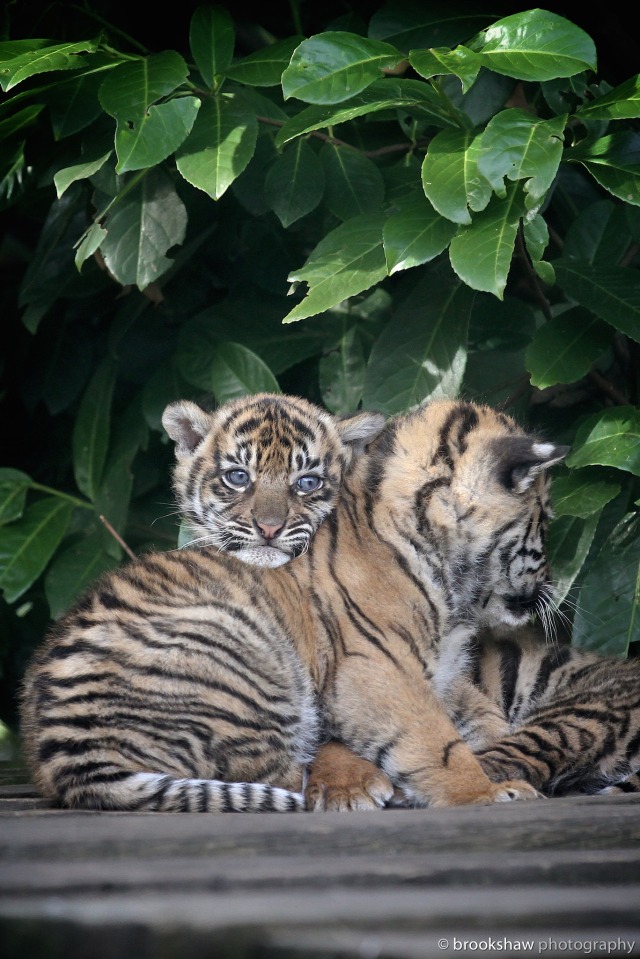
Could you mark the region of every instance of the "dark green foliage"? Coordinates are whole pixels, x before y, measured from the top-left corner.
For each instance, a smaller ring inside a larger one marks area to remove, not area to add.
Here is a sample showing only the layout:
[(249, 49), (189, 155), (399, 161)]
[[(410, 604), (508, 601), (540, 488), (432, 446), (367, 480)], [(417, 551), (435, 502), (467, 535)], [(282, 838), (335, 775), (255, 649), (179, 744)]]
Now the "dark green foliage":
[(277, 24), (260, 24), (233, 5), (196, 7), (174, 20), (169, 40), (148, 51), (122, 11), (111, 19), (101, 3), (35, 24), (11, 23), (0, 47), (0, 204), (8, 224), (1, 249), (5, 343), (2, 389), (5, 439), (0, 485), (0, 575), (5, 681), (11, 694), (32, 645), (95, 576), (126, 558), (125, 549), (174, 548), (179, 534), (169, 484), (172, 452), (159, 422), (166, 403), (185, 396), (208, 404), (262, 389), (300, 393), (340, 414), (363, 404), (393, 414), (429, 396), (461, 395), (502, 405), (528, 426), (574, 450), (558, 473), (551, 543), (558, 601), (575, 625), (574, 642), (624, 656), (639, 638), (640, 411), (639, 407), (640, 79), (598, 69), (596, 44), (587, 30), (553, 12), (527, 9), (502, 17), (452, 9), (442, 21), (424, 5), (393, 2), (339, 16), (290, 4)]

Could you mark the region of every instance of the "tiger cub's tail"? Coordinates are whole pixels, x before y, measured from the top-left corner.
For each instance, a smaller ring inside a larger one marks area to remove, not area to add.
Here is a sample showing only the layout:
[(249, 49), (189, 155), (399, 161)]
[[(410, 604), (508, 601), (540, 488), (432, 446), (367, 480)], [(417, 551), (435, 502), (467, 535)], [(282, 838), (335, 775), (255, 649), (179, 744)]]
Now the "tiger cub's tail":
[(75, 808), (129, 811), (189, 812), (213, 813), (234, 812), (295, 812), (304, 810), (303, 794), (262, 783), (230, 782), (218, 780), (175, 778), (165, 774), (147, 773), (128, 773), (123, 771), (111, 775), (108, 781), (71, 785), (65, 789), (62, 805)]

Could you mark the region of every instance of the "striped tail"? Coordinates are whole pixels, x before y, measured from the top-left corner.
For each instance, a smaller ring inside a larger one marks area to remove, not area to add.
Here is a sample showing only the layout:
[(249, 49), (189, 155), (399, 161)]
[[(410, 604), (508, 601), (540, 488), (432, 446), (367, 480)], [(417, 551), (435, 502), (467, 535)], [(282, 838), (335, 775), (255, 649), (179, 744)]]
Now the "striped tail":
[(295, 812), (305, 810), (303, 794), (262, 783), (227, 782), (219, 780), (195, 779), (178, 779), (162, 773), (113, 773), (108, 781), (73, 783), (64, 790), (63, 805), (74, 808), (133, 811), (186, 812), (216, 813), (231, 812)]

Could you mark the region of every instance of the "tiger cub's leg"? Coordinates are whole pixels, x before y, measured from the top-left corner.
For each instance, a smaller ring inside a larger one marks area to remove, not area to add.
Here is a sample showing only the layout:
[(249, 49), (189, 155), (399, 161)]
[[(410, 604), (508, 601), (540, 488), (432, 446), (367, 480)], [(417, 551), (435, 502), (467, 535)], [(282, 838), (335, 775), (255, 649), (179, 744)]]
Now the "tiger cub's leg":
[(387, 775), (371, 762), (361, 758), (340, 742), (332, 741), (320, 747), (311, 766), (305, 790), (306, 808), (313, 811), (369, 810), (384, 807), (394, 794), (394, 787)]
[(389, 669), (387, 662), (378, 660), (372, 653), (366, 660), (360, 658), (343, 660), (325, 705), (333, 734), (362, 757), (371, 760), (385, 772), (410, 803), (420, 806), (448, 806), (478, 804), (537, 798), (538, 792), (524, 780), (492, 782), (467, 744), (462, 740), (433, 689), (425, 683), (422, 675), (408, 676), (403, 670)]

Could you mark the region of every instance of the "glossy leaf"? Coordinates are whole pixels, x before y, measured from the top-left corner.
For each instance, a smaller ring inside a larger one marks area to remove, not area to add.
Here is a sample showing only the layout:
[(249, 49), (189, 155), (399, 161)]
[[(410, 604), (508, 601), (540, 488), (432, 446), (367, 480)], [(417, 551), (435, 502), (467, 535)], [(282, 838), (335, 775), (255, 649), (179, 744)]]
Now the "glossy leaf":
[(3, 90), (7, 92), (28, 78), (51, 71), (79, 69), (88, 62), (81, 54), (94, 52), (97, 48), (97, 41), (83, 41), (72, 43), (53, 44), (46, 46), (40, 46), (44, 41), (35, 40), (24, 42), (33, 48), (25, 52), (23, 47), (17, 56), (0, 61), (0, 82)]
[(118, 123), (115, 142), (118, 161), (116, 169), (117, 173), (143, 169), (156, 165), (169, 156), (183, 143), (193, 127), (201, 102), (197, 97), (181, 97), (151, 106), (142, 117)]
[(255, 352), (238, 343), (221, 341), (205, 327), (202, 331), (194, 331), (198, 335), (187, 337), (179, 355), (179, 369), (188, 382), (214, 395), (219, 403), (235, 397), (263, 391), (270, 392), (281, 392), (277, 380), (267, 365)]
[(10, 522), (19, 518), (23, 514), (27, 491), (32, 483), (29, 476), (23, 472), (12, 468), (0, 468), (0, 524)]
[(600, 514), (595, 512), (585, 518), (568, 515), (561, 516), (552, 522), (548, 533), (547, 552), (553, 583), (553, 598), (556, 604), (560, 605), (570, 593), (573, 586), (585, 563), (594, 539)]
[(111, 155), (112, 150), (92, 159), (87, 158), (82, 162), (60, 170), (54, 175), (54, 182), (58, 198), (60, 198), (73, 182), (89, 177), (102, 168)]
[(478, 154), (474, 133), (457, 130), (443, 130), (432, 139), (422, 165), (422, 183), (425, 194), (438, 213), (455, 223), (466, 225), (471, 223), (469, 208), (479, 212), (486, 207), (491, 196), (491, 186), (478, 170)]
[(117, 560), (105, 552), (101, 531), (96, 531), (61, 552), (50, 565), (45, 577), (44, 586), (52, 617), (57, 620), (70, 608), (77, 596), (81, 595), (99, 576), (118, 565)]
[(538, 207), (548, 191), (557, 173), (563, 153), (563, 136), (567, 115), (555, 117), (549, 120), (541, 120), (530, 113), (519, 109), (508, 109), (500, 112), (491, 120), (477, 142), (477, 161), (479, 174), (488, 180), (498, 196), (506, 196), (505, 178), (513, 181), (524, 180), (525, 202), (529, 210)]
[(277, 158), (271, 167), (264, 181), (264, 193), (267, 204), (274, 211), (285, 228), (316, 208), (320, 202), (324, 192), (325, 180), (323, 168), (316, 154), (304, 140), (299, 140), (286, 148), (281, 156)]
[(407, 52), (416, 48), (426, 48), (446, 46), (451, 47), (466, 40), (491, 21), (490, 15), (466, 10), (458, 12), (453, 8), (444, 5), (426, 4), (420, 0), (396, 0), (385, 4), (372, 15), (369, 25), (369, 35), (373, 38), (386, 40), (394, 44), (400, 51)]
[(384, 183), (381, 172), (374, 162), (359, 151), (351, 148), (327, 144), (321, 149), (320, 158), (324, 171), (325, 189), (325, 201), (327, 208), (340, 219), (347, 220), (362, 214), (376, 212), (381, 208), (384, 197)]
[(361, 400), (365, 381), (366, 365), (361, 337), (357, 326), (351, 326), (332, 349), (319, 360), (319, 383), (324, 405), (337, 416), (351, 413), (357, 409)]
[(109, 73), (101, 85), (99, 92), (100, 102), (104, 110), (122, 124), (143, 118), (151, 105), (161, 98), (173, 93), (187, 77), (188, 69), (184, 59), (176, 52), (171, 50), (123, 63)]
[(175, 245), (182, 243), (185, 235), (187, 219), (186, 210), (175, 189), (172, 181), (160, 168), (148, 172), (135, 188), (130, 190), (113, 209), (106, 222), (107, 236), (102, 240), (100, 248), (110, 272), (122, 285), (135, 284), (142, 291), (172, 266), (173, 261), (165, 256), (168, 250)]
[(610, 193), (628, 203), (636, 206), (640, 206), (640, 133), (632, 131), (624, 131), (599, 138), (593, 142), (579, 145), (566, 153), (566, 160), (579, 162), (586, 167), (597, 182)]
[(8, 603), (13, 603), (28, 590), (43, 571), (65, 534), (72, 511), (71, 505), (60, 498), (48, 497), (36, 502), (27, 509), (21, 518), (0, 528), (0, 586)]
[(630, 513), (620, 522), (603, 546), (582, 582), (573, 624), (572, 644), (579, 648), (593, 650), (602, 655), (626, 656), (630, 643), (640, 641), (640, 539), (637, 513)]
[[(92, 58), (91, 68), (71, 75), (62, 82), (49, 89), (45, 96), (48, 106), (54, 135), (57, 140), (70, 136), (88, 127), (101, 114), (101, 107), (98, 97), (98, 91), (104, 79), (104, 64), (100, 65), (101, 55), (96, 53)], [(113, 68), (117, 65), (111, 61)]]
[(640, 476), (640, 410), (632, 406), (621, 406), (603, 410), (589, 417), (578, 429), (572, 451), (565, 461), (567, 466), (575, 468), (591, 465), (613, 466)]
[(189, 38), (192, 55), (205, 83), (209, 88), (213, 88), (216, 76), (225, 72), (231, 63), (235, 44), (235, 30), (232, 18), (224, 7), (203, 5), (196, 8), (191, 20)]
[(455, 125), (455, 118), (432, 89), (421, 81), (388, 79), (375, 81), (370, 86), (340, 105), (314, 106), (308, 107), (295, 114), (286, 121), (276, 137), (276, 145), (281, 146), (296, 137), (319, 129), (343, 123), (361, 116), (375, 113), (384, 110), (404, 109), (413, 116), (426, 119), (438, 126), (448, 126)]
[(350, 98), (380, 78), (382, 71), (394, 69), (402, 59), (402, 54), (389, 44), (346, 32), (327, 31), (302, 42), (293, 53), (290, 64), (282, 75), (282, 89), (285, 100), (294, 97), (308, 103), (327, 104), (339, 103)]
[(464, 93), (474, 84), (482, 65), (482, 59), (478, 55), (462, 46), (458, 46), (454, 51), (446, 48), (433, 48), (426, 50), (412, 50), (409, 55), (409, 61), (415, 70), (422, 76), (430, 80), (433, 76), (454, 75), (460, 79)]
[(451, 242), (449, 252), (451, 265), (460, 278), (473, 289), (490, 292), (502, 300), (508, 276), (519, 222), (524, 213), (523, 197), (518, 187), (508, 187), (507, 197), (503, 200), (495, 197), (490, 203), (486, 210), (476, 215), (471, 225), (460, 229)]
[(398, 309), (393, 321), (387, 326), (373, 346), (368, 362), (363, 399), (364, 408), (379, 409), (389, 414), (405, 410), (426, 398), (456, 397), (462, 382), (467, 354), (467, 330), (474, 297), (473, 292), (448, 272), (444, 276), (440, 273), (425, 276)]
[(191, 132), (177, 152), (176, 159), (178, 170), (189, 183), (205, 192), (214, 199), (219, 199), (248, 164), (254, 152), (257, 135), (257, 123), (255, 115), (238, 95), (223, 95), (203, 102)]
[(638, 272), (630, 268), (618, 267), (599, 267), (580, 261), (561, 259), (553, 263), (559, 283), (566, 294), (625, 334), (640, 343), (640, 285)]
[(594, 100), (588, 102), (577, 109), (575, 115), (582, 120), (610, 120), (631, 119), (640, 117), (640, 75), (631, 78)]
[(117, 369), (114, 361), (107, 359), (102, 362), (93, 376), (83, 396), (73, 429), (72, 448), (74, 473), (77, 486), (85, 496), (93, 501), (98, 490), (106, 457), (109, 438), (111, 404)]
[(89, 229), (78, 245), (75, 257), (75, 264), (78, 270), (80, 270), (84, 262), (94, 254), (105, 240), (107, 236), (107, 230), (99, 223), (94, 223)]
[(370, 288), (386, 276), (386, 263), (384, 255), (382, 236), (384, 217), (378, 214), (365, 214), (348, 221), (329, 233), (315, 248), (303, 266), (289, 275), (289, 282), (305, 281), (309, 288), (306, 298), (284, 318), (283, 322), (288, 323), (325, 311), (354, 295)]
[(563, 259), (584, 261), (594, 265), (617, 265), (628, 248), (630, 242), (629, 229), (627, 221), (627, 210), (609, 199), (593, 202), (579, 213), (567, 230), (563, 250)]
[(523, 231), (526, 249), (534, 269), (543, 282), (550, 286), (554, 286), (556, 281), (555, 272), (552, 265), (548, 262), (543, 260), (542, 257), (549, 244), (549, 231), (545, 220), (542, 215), (538, 213), (530, 218), (525, 219)]
[(457, 230), (455, 224), (441, 216), (423, 196), (416, 194), (414, 198), (386, 220), (383, 230), (383, 237), (387, 268), (390, 275), (394, 273), (426, 263), (438, 256), (448, 245)]
[(512, 15), (500, 20), (482, 32), (467, 45), (481, 55), (487, 69), (521, 80), (540, 81), (572, 76), (586, 70), (596, 70), (596, 52), (594, 43), (587, 33), (570, 21), (547, 10), (534, 9)]
[(572, 516), (585, 518), (599, 512), (617, 496), (621, 489), (621, 485), (598, 478), (599, 474), (588, 468), (577, 471), (571, 471), (568, 476), (554, 477), (552, 485), (552, 500), (554, 513), (557, 517), (564, 516)]
[(282, 74), (287, 67), (295, 50), (304, 38), (296, 35), (269, 45), (237, 61), (224, 70), (224, 75), (237, 82), (251, 86), (266, 87), (280, 85)]
[(613, 329), (589, 311), (577, 306), (546, 322), (537, 332), (526, 353), (527, 368), (531, 374), (531, 383), (542, 390), (557, 383), (572, 383), (586, 375), (597, 359), (613, 343)]

